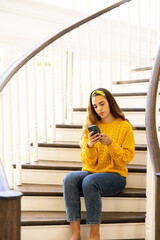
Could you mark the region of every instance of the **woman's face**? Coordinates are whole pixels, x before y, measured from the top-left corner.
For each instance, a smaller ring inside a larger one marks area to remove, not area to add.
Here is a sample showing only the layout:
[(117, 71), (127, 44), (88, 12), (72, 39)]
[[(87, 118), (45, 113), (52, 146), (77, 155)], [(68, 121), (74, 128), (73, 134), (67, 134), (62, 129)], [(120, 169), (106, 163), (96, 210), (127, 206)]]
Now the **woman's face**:
[(109, 104), (107, 100), (104, 96), (100, 95), (96, 95), (98, 96), (93, 96), (92, 99), (92, 104), (96, 113), (100, 116), (102, 120), (104, 120), (108, 118), (112, 117), (112, 113), (111, 115)]

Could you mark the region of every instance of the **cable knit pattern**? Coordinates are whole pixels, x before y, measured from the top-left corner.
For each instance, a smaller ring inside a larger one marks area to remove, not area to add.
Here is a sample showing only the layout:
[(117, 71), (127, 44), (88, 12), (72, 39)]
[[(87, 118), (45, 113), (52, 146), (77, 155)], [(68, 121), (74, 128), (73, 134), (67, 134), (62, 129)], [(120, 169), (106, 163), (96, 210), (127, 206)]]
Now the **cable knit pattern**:
[(135, 143), (133, 131), (132, 126), (128, 122), (118, 118), (111, 123), (107, 124), (97, 123), (98, 127), (100, 128), (101, 132), (107, 135), (112, 139), (112, 143), (108, 146), (103, 144), (99, 142), (95, 144), (93, 148), (87, 148), (88, 138), (86, 137), (83, 138), (83, 143), (81, 155), (82, 161), (84, 165), (81, 171), (88, 171), (93, 173), (106, 172), (115, 172), (120, 174), (121, 176), (126, 177), (128, 172), (128, 170), (125, 166), (132, 160), (135, 154)]

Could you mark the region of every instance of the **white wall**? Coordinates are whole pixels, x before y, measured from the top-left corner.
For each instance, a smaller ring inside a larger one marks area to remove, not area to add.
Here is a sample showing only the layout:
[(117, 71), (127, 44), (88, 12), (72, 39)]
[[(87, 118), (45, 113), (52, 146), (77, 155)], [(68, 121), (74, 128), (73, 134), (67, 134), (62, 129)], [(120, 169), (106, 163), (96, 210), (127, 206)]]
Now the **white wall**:
[(48, 4), (40, 3), (29, 0), (0, 0), (0, 5), (0, 55), (3, 56), (0, 62), (0, 76), (6, 68), (17, 59), (18, 55), (21, 55), (23, 51), (25, 52), (41, 41), (49, 36), (54, 34), (67, 27), (71, 25), (75, 22), (85, 17), (85, 14), (77, 11), (73, 10), (66, 9)]

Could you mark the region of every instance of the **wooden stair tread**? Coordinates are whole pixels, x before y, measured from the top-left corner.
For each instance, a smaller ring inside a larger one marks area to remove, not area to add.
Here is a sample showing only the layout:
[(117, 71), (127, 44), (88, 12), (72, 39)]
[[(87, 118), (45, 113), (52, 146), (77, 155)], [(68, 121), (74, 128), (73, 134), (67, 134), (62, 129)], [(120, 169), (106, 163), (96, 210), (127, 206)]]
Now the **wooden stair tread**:
[[(15, 186), (15, 190), (19, 192), (22, 192), (24, 196), (63, 196), (63, 186), (59, 185), (55, 185), (39, 184), (24, 184), (21, 186)], [(145, 198), (146, 196), (146, 190), (144, 189), (129, 188), (125, 188), (121, 193), (114, 196), (112, 197), (128, 197)]]
[[(62, 161), (53, 161), (55, 160), (50, 161), (42, 160), (38, 160), (40, 161), (28, 164), (22, 164), (22, 168), (25, 169), (33, 169), (50, 170), (81, 170), (83, 166), (84, 165), (80, 162)], [(129, 172), (135, 172), (146, 173), (146, 165), (139, 165), (133, 164), (129, 164), (125, 167), (127, 167)], [(15, 167), (16, 167), (15, 163), (14, 166)]]
[[(61, 142), (55, 141), (57, 142), (50, 142), (38, 143), (39, 148), (40, 147), (53, 148), (72, 148), (79, 149), (80, 147), (79, 143), (77, 142)], [(135, 150), (143, 151), (147, 151), (147, 144), (136, 144), (135, 146)], [(31, 143), (31, 146), (33, 146), (33, 143)]]
[[(66, 220), (66, 213), (64, 212), (55, 212), (27, 211), (28, 212), (22, 211), (21, 218), (21, 225), (24, 226), (29, 226), (48, 225), (64, 225), (68, 224)], [(101, 223), (103, 224), (122, 223), (140, 223), (145, 222), (145, 213), (141, 212), (102, 212), (102, 219)], [(86, 213), (82, 212), (81, 221), (82, 225), (86, 223), (85, 219)]]
[[(145, 108), (121, 108), (122, 111), (127, 112), (145, 112)], [(87, 109), (85, 108), (73, 108), (73, 112), (86, 112)]]
[(148, 67), (143, 66), (145, 67), (138, 67), (130, 70), (133, 72), (145, 71), (152, 70), (152, 66), (146, 66)]
[(145, 79), (141, 79), (129, 80), (117, 81), (113, 81), (113, 85), (130, 84), (139, 83), (144, 83), (148, 82), (149, 84), (150, 79), (148, 78)]
[[(82, 129), (83, 125), (81, 124), (56, 124), (56, 128), (59, 129)], [(137, 130), (144, 131), (146, 130), (146, 127), (144, 126), (133, 126), (133, 130)]]

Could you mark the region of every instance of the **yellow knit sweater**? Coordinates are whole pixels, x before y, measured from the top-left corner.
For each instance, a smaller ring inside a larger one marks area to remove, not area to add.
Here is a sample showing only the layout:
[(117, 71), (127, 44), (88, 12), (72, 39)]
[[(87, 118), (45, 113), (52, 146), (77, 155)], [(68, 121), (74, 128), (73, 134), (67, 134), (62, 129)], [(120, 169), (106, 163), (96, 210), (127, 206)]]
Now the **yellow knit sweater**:
[(88, 138), (86, 137), (83, 138), (83, 144), (81, 154), (82, 162), (84, 165), (81, 171), (88, 171), (93, 173), (108, 172), (112, 172), (119, 173), (121, 176), (126, 177), (129, 170), (125, 166), (133, 159), (135, 152), (135, 143), (133, 131), (131, 126), (128, 122), (118, 118), (111, 123), (107, 124), (98, 123), (97, 124), (101, 131), (103, 133), (107, 135), (112, 139), (112, 143), (108, 146), (103, 144), (99, 142), (95, 144), (93, 148), (87, 148)]

